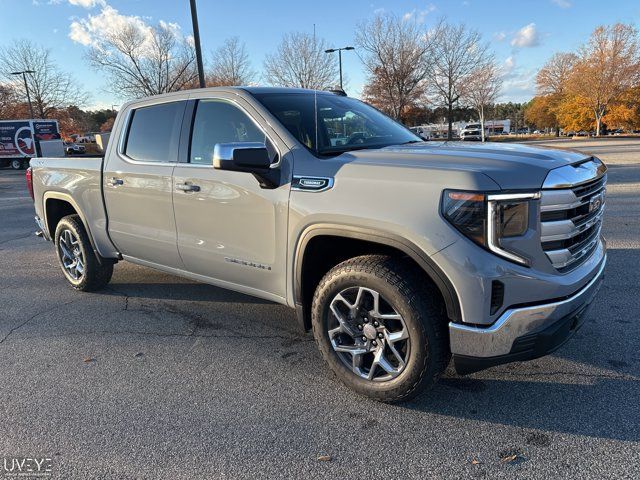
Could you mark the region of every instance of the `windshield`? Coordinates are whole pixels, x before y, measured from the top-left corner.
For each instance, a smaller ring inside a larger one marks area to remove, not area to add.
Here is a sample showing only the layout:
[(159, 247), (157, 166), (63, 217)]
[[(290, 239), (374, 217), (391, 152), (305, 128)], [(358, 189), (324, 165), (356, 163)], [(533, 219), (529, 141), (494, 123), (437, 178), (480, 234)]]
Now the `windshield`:
[(264, 93), (254, 95), (283, 125), (293, 135), (310, 150), (319, 155), (331, 155), (353, 150), (375, 148), (407, 143), (422, 142), (420, 138), (406, 128), (370, 106), (356, 99), (323, 93)]

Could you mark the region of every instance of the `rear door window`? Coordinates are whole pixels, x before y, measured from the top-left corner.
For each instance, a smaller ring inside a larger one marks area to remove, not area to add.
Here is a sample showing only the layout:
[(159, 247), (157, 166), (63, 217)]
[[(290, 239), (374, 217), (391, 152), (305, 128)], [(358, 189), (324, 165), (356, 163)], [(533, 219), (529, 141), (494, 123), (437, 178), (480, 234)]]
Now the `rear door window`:
[(155, 162), (177, 162), (177, 156), (180, 131), (186, 102), (180, 101), (159, 104), (135, 109), (132, 113), (124, 152), (126, 156), (136, 161)]

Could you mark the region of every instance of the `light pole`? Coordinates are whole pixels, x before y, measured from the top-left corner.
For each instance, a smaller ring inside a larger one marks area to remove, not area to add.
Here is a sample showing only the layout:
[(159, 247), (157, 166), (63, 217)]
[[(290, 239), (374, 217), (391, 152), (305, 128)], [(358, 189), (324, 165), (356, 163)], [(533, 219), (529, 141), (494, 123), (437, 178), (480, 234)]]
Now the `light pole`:
[(205, 81), (203, 67), (203, 63), (201, 49), (200, 38), (197, 14), (196, 0), (190, 0), (190, 3), (192, 20), (196, 58), (198, 71), (199, 83), (200, 88), (205, 88)]
[(341, 52), (344, 50), (354, 50), (354, 47), (350, 46), (345, 46), (347, 47), (335, 48), (325, 50), (325, 53), (332, 53), (337, 51), (339, 54), (339, 61), (340, 89), (343, 90), (343, 85), (342, 64), (342, 57)]
[(22, 75), (23, 79), (29, 106), (31, 118), (34, 118), (34, 114), (30, 97), (26, 76), (27, 73), (31, 74), (35, 73), (35, 71), (29, 70), (25, 70), (23, 71), (15, 72), (11, 72), (12, 75)]

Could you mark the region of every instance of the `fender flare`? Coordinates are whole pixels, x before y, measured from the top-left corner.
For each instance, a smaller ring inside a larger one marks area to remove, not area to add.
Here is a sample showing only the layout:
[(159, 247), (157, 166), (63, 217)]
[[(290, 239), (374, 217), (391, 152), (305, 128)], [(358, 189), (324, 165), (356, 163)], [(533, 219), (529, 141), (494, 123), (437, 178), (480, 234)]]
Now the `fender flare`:
[(342, 237), (372, 242), (394, 248), (401, 251), (416, 262), (433, 281), (443, 297), (449, 319), (454, 322), (461, 322), (462, 317), (460, 303), (456, 291), (448, 277), (432, 259), (414, 243), (404, 237), (388, 232), (367, 228), (336, 224), (323, 223), (309, 226), (300, 234), (298, 242), (296, 243), (293, 268), (294, 272), (293, 295), (299, 322), (304, 326), (305, 322), (303, 309), (302, 272), (304, 255), (309, 242), (314, 238), (321, 235)]
[[(74, 209), (76, 211), (82, 222), (89, 238), (93, 250), (97, 253), (97, 251), (95, 243), (84, 213), (80, 207), (71, 195), (62, 192), (52, 191), (44, 192), (43, 199), (43, 206), (44, 222), (48, 233), (51, 232), (47, 211), (47, 201), (51, 199), (64, 201), (70, 204)], [(51, 240), (54, 241), (55, 230), (53, 235), (51, 235)]]

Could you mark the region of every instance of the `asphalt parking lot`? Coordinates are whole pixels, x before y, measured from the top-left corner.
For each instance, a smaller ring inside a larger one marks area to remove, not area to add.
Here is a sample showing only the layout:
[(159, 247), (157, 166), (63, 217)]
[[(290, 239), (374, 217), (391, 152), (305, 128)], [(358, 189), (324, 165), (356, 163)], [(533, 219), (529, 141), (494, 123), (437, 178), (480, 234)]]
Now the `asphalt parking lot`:
[(52, 245), (33, 236), (33, 207), (25, 189), (24, 172), (0, 171), (0, 457), (52, 457), (53, 478), (418, 478), (640, 478), (640, 140), (614, 139), (551, 142), (557, 148), (576, 148), (597, 155), (610, 165), (605, 229), (609, 250), (606, 281), (583, 329), (554, 355), (531, 362), (502, 366), (462, 378), (450, 370), (434, 390), (403, 406), (390, 406), (363, 399), (337, 382), (325, 367), (310, 336), (297, 332), (293, 313), (287, 308), (125, 263), (118, 264), (108, 290), (93, 294), (77, 293), (67, 286), (56, 262)]

